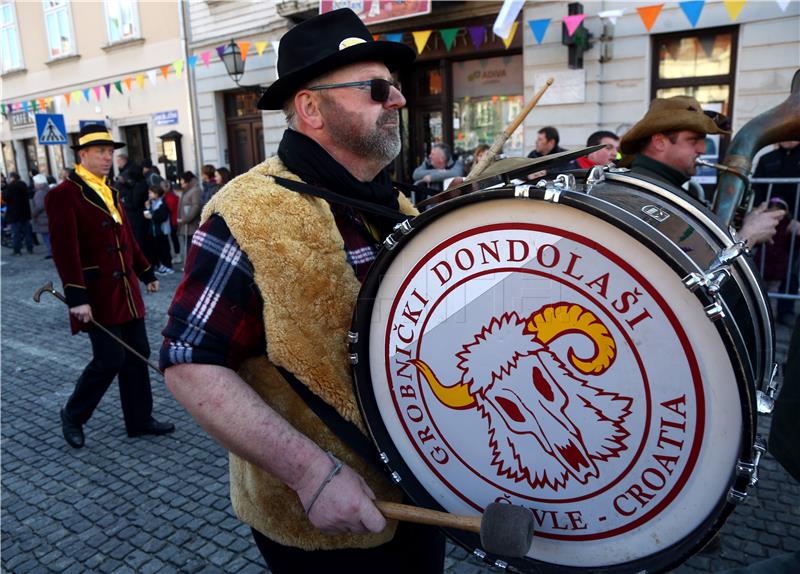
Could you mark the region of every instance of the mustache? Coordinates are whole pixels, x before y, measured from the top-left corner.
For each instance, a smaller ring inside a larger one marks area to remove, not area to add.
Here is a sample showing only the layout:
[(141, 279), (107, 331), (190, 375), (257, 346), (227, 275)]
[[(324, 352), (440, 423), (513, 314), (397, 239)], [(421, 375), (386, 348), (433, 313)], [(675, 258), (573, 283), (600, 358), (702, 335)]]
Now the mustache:
[(399, 124), (399, 114), (398, 110), (393, 109), (389, 110), (384, 110), (380, 115), (377, 120), (376, 124), (378, 127), (382, 127), (385, 125), (390, 123)]

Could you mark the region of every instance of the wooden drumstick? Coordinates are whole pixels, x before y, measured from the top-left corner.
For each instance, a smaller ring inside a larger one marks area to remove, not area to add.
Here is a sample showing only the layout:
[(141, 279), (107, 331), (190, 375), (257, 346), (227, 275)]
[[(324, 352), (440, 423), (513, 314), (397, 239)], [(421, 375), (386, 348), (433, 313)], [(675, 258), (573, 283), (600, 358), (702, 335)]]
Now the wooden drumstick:
[(373, 501), (385, 517), (402, 521), (448, 528), (452, 528), (480, 534), (482, 546), (490, 553), (506, 556), (521, 557), (527, 555), (532, 542), (534, 528), (532, 512), (525, 508), (508, 504), (493, 503), (488, 505), (481, 516), (465, 516), (397, 503), (382, 501)]
[(503, 132), (497, 136), (491, 147), (480, 161), (474, 165), (465, 179), (465, 181), (473, 179), (481, 174), (501, 150), (506, 142), (521, 123), (538, 102), (543, 95), (553, 82), (554, 78), (549, 78), (533, 98)]

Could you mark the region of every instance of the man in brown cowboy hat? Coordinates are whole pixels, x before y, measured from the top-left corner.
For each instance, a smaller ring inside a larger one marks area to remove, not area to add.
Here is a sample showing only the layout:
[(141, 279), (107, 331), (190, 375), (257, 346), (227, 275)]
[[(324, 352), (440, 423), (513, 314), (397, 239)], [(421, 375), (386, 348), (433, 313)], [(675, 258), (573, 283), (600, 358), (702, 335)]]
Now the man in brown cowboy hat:
[(80, 161), (64, 181), (48, 193), (45, 203), (49, 221), (53, 259), (62, 281), (69, 310), (72, 333), (87, 331), (94, 356), (79, 378), (72, 394), (61, 411), (62, 432), (69, 446), (80, 449), (84, 444), (83, 425), (87, 422), (113, 380), (118, 375), (121, 403), (127, 432), (130, 437), (165, 434), (174, 431), (174, 425), (156, 421), (152, 416), (152, 395), (147, 365), (90, 322), (94, 319), (146, 357), (150, 353), (144, 321), (145, 309), (137, 281), (141, 280), (150, 292), (158, 291), (159, 285), (149, 264), (136, 243), (116, 189), (110, 187), (107, 177), (112, 165), (113, 151), (125, 145), (114, 141), (105, 126), (89, 125), (82, 129), (73, 148)]
[[(679, 193), (684, 192), (698, 200), (703, 201), (689, 180), (696, 170), (695, 160), (706, 151), (706, 134), (729, 134), (724, 116), (704, 111), (696, 99), (688, 96), (675, 96), (670, 98), (658, 98), (653, 101), (645, 116), (624, 135), (620, 143), (620, 151), (627, 156), (633, 156), (631, 167), (632, 172), (665, 182)], [(745, 218), (738, 235), (751, 246), (771, 240), (783, 215), (783, 211), (768, 211), (765, 203), (751, 211)]]
[[(184, 277), (171, 306), (160, 358), (168, 387), (206, 431), (230, 451), (231, 497), (236, 514), (251, 527), (256, 543), (272, 573), (431, 573), (443, 570), (444, 540), (438, 531), (407, 524), (387, 523), (372, 500), (399, 500), (403, 495), (355, 444), (366, 440), (366, 425), (359, 412), (347, 355), (347, 336), (360, 284), (393, 222), (386, 214), (415, 213), (408, 200), (394, 189), (385, 168), (400, 152), (399, 110), (406, 102), (390, 72), (413, 62), (413, 50), (401, 43), (377, 41), (352, 10), (340, 9), (311, 18), (291, 29), (281, 40), (277, 65), (280, 78), (264, 92), (258, 107), (284, 111), (288, 125), (276, 155), (225, 185), (207, 204), (187, 257)], [(344, 441), (342, 428), (351, 429), (356, 436)]]

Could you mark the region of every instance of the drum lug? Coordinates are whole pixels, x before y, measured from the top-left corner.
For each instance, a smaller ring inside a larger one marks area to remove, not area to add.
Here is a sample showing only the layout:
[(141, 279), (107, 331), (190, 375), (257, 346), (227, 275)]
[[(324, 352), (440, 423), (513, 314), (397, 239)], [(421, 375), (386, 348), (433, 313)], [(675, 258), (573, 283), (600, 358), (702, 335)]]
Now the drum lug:
[(480, 549), (477, 548), (473, 550), (473, 555), (482, 560), (485, 560), (486, 556), (486, 552)]
[(503, 570), (507, 569), (508, 565), (508, 563), (502, 560), (497, 559), (494, 563), (494, 566), (498, 568)]
[(566, 174), (562, 173), (557, 176), (554, 182), (555, 186), (564, 188), (572, 190), (576, 190), (576, 180), (574, 175), (570, 174)]
[(514, 189), (514, 194), (516, 198), (529, 198), (530, 185), (517, 185)]
[(413, 227), (410, 220), (407, 219), (394, 226), (394, 231), (399, 231), (403, 235), (407, 235), (413, 231)]
[(383, 246), (389, 251), (393, 250), (398, 245), (400, 237), (407, 235), (413, 231), (413, 226), (410, 220), (408, 219), (394, 226), (394, 232), (388, 235), (383, 242)]
[(605, 180), (605, 173), (606, 167), (597, 165), (599, 166), (593, 166), (589, 172), (586, 180), (585, 187), (586, 192), (589, 193), (594, 186), (599, 183)]
[(736, 465), (736, 477), (747, 481), (746, 490), (738, 490), (734, 487), (730, 488), (727, 497), (728, 502), (735, 504), (743, 502), (747, 497), (749, 488), (756, 486), (758, 479), (758, 469), (762, 455), (766, 452), (766, 444), (761, 436), (757, 435), (756, 439), (753, 445), (754, 456), (752, 461), (747, 461), (739, 460)]
[(357, 365), (359, 361), (358, 353), (350, 353), (352, 354), (348, 354), (348, 359), (350, 364), (353, 365)]
[(382, 463), (384, 464), (388, 464), (390, 459), (389, 460), (389, 456), (384, 452), (380, 452), (379, 455), (379, 457)]
[(348, 331), (347, 336), (348, 343), (352, 344), (356, 344), (359, 340), (359, 336), (358, 332)]
[(713, 297), (717, 295), (725, 281), (731, 277), (731, 272), (726, 266), (719, 268), (712, 268), (705, 272), (693, 272), (686, 276), (682, 281), (690, 291), (694, 291), (700, 287), (703, 287), (708, 295)]
[(749, 255), (751, 252), (744, 241), (738, 241), (731, 246), (720, 251), (710, 265), (707, 273), (711, 272), (729, 265), (737, 258), (743, 255)]
[(394, 234), (389, 234), (385, 239), (383, 243), (383, 245), (388, 251), (392, 251), (397, 245), (398, 243), (399, 242), (395, 239)]
[(725, 317), (725, 313), (724, 309), (722, 305), (719, 301), (715, 301), (715, 302), (705, 307), (704, 308), (705, 313), (709, 319), (714, 320), (721, 319)]
[(774, 408), (775, 400), (775, 395), (777, 391), (777, 383), (775, 379), (777, 372), (778, 366), (776, 362), (773, 366), (771, 375), (765, 391), (757, 390), (756, 393), (756, 398), (757, 412), (760, 414), (771, 414)]
[(398, 484), (400, 483), (402, 479), (400, 475), (397, 471), (392, 471), (391, 475), (390, 475), (394, 483)]

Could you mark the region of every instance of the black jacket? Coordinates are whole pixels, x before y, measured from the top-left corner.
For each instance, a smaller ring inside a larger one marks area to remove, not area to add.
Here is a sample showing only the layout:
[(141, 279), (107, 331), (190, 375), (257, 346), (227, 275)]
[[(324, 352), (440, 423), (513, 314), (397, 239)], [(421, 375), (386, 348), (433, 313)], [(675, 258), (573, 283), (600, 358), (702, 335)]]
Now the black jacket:
[(5, 219), (5, 223), (13, 223), (30, 221), (31, 217), (31, 213), (28, 186), (20, 180), (15, 180), (7, 185), (3, 193), (3, 199), (7, 207)]

